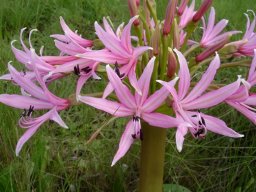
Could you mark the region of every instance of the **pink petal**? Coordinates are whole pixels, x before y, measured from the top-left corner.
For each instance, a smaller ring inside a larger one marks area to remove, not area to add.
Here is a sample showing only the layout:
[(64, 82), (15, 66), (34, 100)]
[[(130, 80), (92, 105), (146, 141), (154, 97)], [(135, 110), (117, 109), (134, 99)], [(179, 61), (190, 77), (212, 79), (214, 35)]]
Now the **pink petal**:
[(175, 139), (176, 137), (176, 146), (178, 151), (181, 152), (183, 147), (183, 145), (185, 138), (186, 133), (187, 135), (188, 129), (185, 125), (186, 124), (181, 124), (178, 126), (178, 130), (177, 128)]
[(138, 20), (138, 16), (134, 16), (134, 17), (130, 19), (129, 23), (124, 27), (121, 38), (121, 42), (123, 46), (126, 50), (128, 53), (132, 54), (132, 50), (131, 37), (131, 27), (133, 23), (137, 18)]
[(26, 96), (17, 95), (13, 94), (14, 95), (6, 94), (1, 94), (0, 97), (0, 102), (6, 105), (17, 108), (22, 109), (29, 109), (30, 106), (34, 106), (34, 109), (50, 109), (55, 106), (54, 105), (46, 101), (41, 100)]
[(254, 48), (254, 57), (251, 64), (248, 77), (248, 81), (251, 82), (252, 81), (254, 76), (256, 73), (255, 68), (256, 70), (256, 51)]
[(143, 104), (146, 99), (148, 96), (149, 89), (150, 83), (151, 78), (154, 67), (155, 57), (152, 57), (147, 65), (144, 70), (139, 80), (138, 81), (139, 86), (142, 93), (142, 95), (139, 95), (136, 91), (135, 95), (136, 101), (139, 105)]
[(148, 98), (144, 103), (142, 107), (142, 110), (148, 113), (150, 113), (155, 110), (160, 106), (161, 106), (170, 93), (169, 92), (165, 87), (162, 87), (162, 88), (154, 92), (154, 94), (149, 97)]
[(190, 86), (190, 73), (189, 71), (187, 62), (185, 58), (182, 54), (181, 52), (180, 52), (176, 49), (173, 50), (177, 53), (175, 54), (177, 54), (180, 66), (179, 74), (178, 75), (180, 79), (179, 84), (178, 95), (180, 99), (180, 100), (184, 98), (187, 93)]
[[(227, 127), (226, 123), (218, 118), (201, 113), (201, 115), (205, 120), (207, 130), (208, 130), (215, 133), (226, 136), (230, 137), (237, 138), (243, 137), (244, 136), (240, 134), (231, 129), (232, 128)], [(197, 123), (195, 118), (190, 120), (194, 120), (194, 123)]]
[(121, 46), (121, 42), (115, 38), (110, 34), (104, 31), (100, 25), (96, 22), (95, 23), (95, 27), (96, 33), (99, 38), (101, 41), (105, 46), (108, 49), (113, 53), (117, 55), (118, 57), (129, 58), (130, 56), (130, 54)]
[(174, 101), (177, 102), (179, 101), (179, 99), (176, 91), (174, 87), (174, 84), (175, 86), (177, 80), (179, 79), (177, 78), (173, 79), (173, 80), (169, 82), (166, 82), (159, 80), (156, 81), (161, 84), (170, 92), (172, 96)]
[(188, 110), (198, 109), (207, 108), (214, 106), (221, 103), (222, 102), (232, 95), (239, 89), (241, 80), (239, 78), (237, 81), (231, 84), (225, 86), (216, 90), (212, 91), (211, 91), (192, 101), (187, 103), (182, 103), (183, 109)]
[(27, 92), (35, 97), (36, 97), (43, 100), (45, 99), (44, 93), (42, 89), (37, 86), (30, 80), (26, 78), (21, 76), (21, 75), (13, 66), (9, 64), (8, 67), (8, 68), (13, 79), (17, 84)]
[(77, 34), (72, 31), (67, 25), (62, 17), (60, 17), (60, 23), (62, 27), (62, 28), (66, 35), (67, 35), (76, 41), (81, 45), (85, 47), (91, 47), (93, 44), (93, 42), (89, 40), (84, 39)]
[(120, 160), (127, 152), (130, 148), (131, 145), (133, 144), (134, 140), (132, 136), (133, 132), (134, 134), (134, 129), (133, 127), (134, 125), (132, 120), (130, 120), (126, 126), (124, 133), (123, 133), (119, 143), (119, 145), (117, 153), (116, 153), (112, 162), (111, 166), (114, 166), (118, 160)]
[(126, 107), (131, 108), (136, 108), (136, 104), (134, 98), (134, 97), (131, 93), (129, 89), (123, 84), (120, 78), (108, 64), (106, 68), (107, 72), (108, 78), (115, 90), (115, 92), (120, 102), (124, 104)]
[(188, 95), (183, 101), (185, 103), (190, 102), (200, 96), (208, 87), (213, 80), (217, 71), (217, 70), (220, 66), (220, 59), (218, 54), (217, 53), (215, 57), (212, 61), (209, 66), (207, 70), (204, 74), (201, 79)]
[(105, 49), (104, 50), (100, 50), (85, 52), (87, 53), (77, 55), (77, 57), (79, 57), (92, 60), (95, 61), (110, 64), (116, 64), (114, 63), (123, 64), (127, 64), (129, 61), (128, 57), (127, 59), (126, 59), (119, 56)]
[(114, 116), (120, 117), (124, 117), (133, 115), (134, 112), (120, 103), (112, 101), (106, 100), (106, 99), (90, 97), (86, 96), (78, 96), (78, 99), (82, 102), (95, 108), (106, 112)]
[(113, 86), (110, 84), (112, 83), (108, 83), (104, 91), (102, 98), (104, 99), (108, 97), (114, 90)]
[(158, 113), (142, 113), (142, 119), (148, 123), (152, 126), (154, 126), (162, 128), (170, 128), (177, 127), (179, 123), (179, 121), (175, 118), (164, 114)]
[(88, 75), (81, 75), (78, 80), (76, 90), (76, 98), (79, 94), (80, 95), (81, 90), (83, 86), (86, 82), (91, 76), (91, 74), (86, 74)]
[(253, 123), (256, 125), (256, 113), (250, 110), (244, 106), (238, 103), (234, 102), (232, 102), (228, 101), (227, 104), (228, 104), (244, 115), (246, 117)]

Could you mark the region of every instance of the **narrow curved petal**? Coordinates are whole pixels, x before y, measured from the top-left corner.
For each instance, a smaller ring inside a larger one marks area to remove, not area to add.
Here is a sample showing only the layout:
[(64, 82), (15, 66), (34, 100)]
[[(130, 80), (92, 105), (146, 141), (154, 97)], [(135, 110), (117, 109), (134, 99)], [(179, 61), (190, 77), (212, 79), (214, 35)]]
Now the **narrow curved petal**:
[(102, 98), (105, 99), (114, 91), (114, 88), (110, 82), (109, 82), (106, 87), (103, 93), (103, 94)]
[(95, 23), (95, 30), (97, 35), (101, 41), (105, 46), (108, 49), (112, 52), (120, 57), (129, 58), (130, 56), (130, 54), (121, 46), (121, 42), (117, 39), (115, 38), (110, 34), (109, 34), (103, 30), (101, 26), (96, 22)]
[(136, 104), (134, 98), (134, 97), (131, 93), (129, 89), (123, 84), (120, 78), (108, 64), (106, 68), (107, 72), (108, 78), (115, 90), (117, 96), (120, 102), (124, 104), (126, 107), (131, 108), (136, 108)]
[(201, 113), (201, 115), (205, 120), (207, 130), (208, 130), (215, 133), (226, 136), (230, 137), (237, 138), (243, 137), (244, 136), (236, 132), (232, 129), (227, 126), (226, 123), (218, 118)]
[(133, 115), (134, 112), (120, 103), (112, 101), (106, 100), (106, 99), (90, 97), (86, 96), (78, 96), (79, 101), (80, 101), (95, 108), (106, 112), (114, 116), (120, 117), (124, 117)]
[(10, 63), (8, 66), (8, 68), (13, 79), (17, 84), (27, 92), (35, 97), (36, 97), (43, 100), (45, 99), (44, 93), (42, 89), (37, 86), (30, 80), (22, 76), (21, 75)]
[(1, 94), (0, 97), (0, 102), (4, 104), (15, 108), (24, 109), (29, 109), (30, 106), (33, 106), (35, 110), (36, 109), (50, 109), (54, 107), (54, 105), (49, 102), (37, 99), (27, 96), (15, 95), (14, 93), (13, 95), (7, 94)]
[(238, 103), (234, 102), (232, 102), (228, 101), (227, 104), (228, 104), (244, 115), (246, 117), (253, 123), (256, 125), (256, 113), (250, 110), (244, 106)]
[(135, 67), (132, 67), (129, 72), (128, 75), (129, 80), (131, 84), (135, 90), (139, 95), (142, 95), (142, 92), (139, 85), (136, 75)]
[(175, 84), (178, 78), (175, 79), (170, 82), (169, 83), (164, 81), (158, 80), (156, 81), (165, 87), (171, 94), (173, 98), (174, 101), (177, 102), (179, 101), (179, 98), (175, 88), (174, 87)]
[(118, 160), (120, 160), (127, 152), (130, 148), (134, 141), (132, 135), (134, 132), (134, 124), (132, 120), (130, 120), (126, 126), (124, 133), (123, 133), (119, 143), (119, 145), (117, 153), (116, 153), (112, 162), (111, 166), (114, 166)]
[(180, 66), (179, 74), (178, 75), (180, 79), (179, 82), (178, 91), (178, 95), (180, 99), (180, 100), (184, 98), (187, 93), (190, 86), (190, 73), (189, 71), (187, 62), (185, 58), (182, 54), (181, 52), (176, 49), (174, 49), (175, 53), (177, 54)]
[(251, 64), (249, 72), (248, 79), (249, 82), (253, 81), (253, 78), (256, 73), (255, 68), (256, 70), (256, 51), (254, 48), (254, 57)]
[(105, 49), (101, 50), (91, 51), (85, 53), (76, 55), (78, 57), (79, 57), (95, 61), (110, 64), (116, 64), (114, 63), (122, 64), (126, 64), (130, 61), (129, 60), (127, 57), (126, 59), (119, 56)]
[(177, 129), (175, 137), (176, 141), (176, 146), (178, 151), (181, 152), (183, 147), (183, 145), (185, 138), (186, 133), (187, 135), (188, 129), (184, 124), (180, 124), (178, 127), (178, 129)]
[(142, 110), (148, 113), (149, 113), (155, 110), (160, 106), (161, 106), (170, 93), (165, 87), (162, 87), (162, 88), (158, 90), (152, 95), (143, 103)]
[(138, 20), (138, 16), (134, 16), (134, 17), (130, 19), (129, 23), (124, 27), (121, 38), (121, 42), (123, 46), (126, 50), (128, 53), (132, 54), (132, 50), (131, 37), (131, 27), (133, 23), (137, 18)]
[(141, 104), (144, 103), (144, 102), (148, 96), (150, 83), (151, 78), (154, 67), (155, 57), (152, 57), (151, 59), (145, 68), (139, 80), (138, 81), (139, 86), (142, 93), (142, 95), (139, 95), (136, 91), (135, 96), (137, 104)]
[(67, 25), (62, 17), (60, 17), (60, 23), (62, 28), (66, 35), (78, 42), (79, 44), (85, 47), (91, 47), (93, 44), (94, 43), (90, 40), (84, 39), (77, 34), (72, 31)]
[(76, 98), (79, 94), (80, 95), (81, 90), (83, 86), (86, 82), (91, 76), (91, 74), (87, 74), (85, 75), (81, 75), (78, 80), (77, 82), (76, 93)]
[(189, 102), (195, 99), (201, 95), (208, 87), (213, 80), (217, 71), (217, 70), (220, 66), (220, 59), (218, 54), (217, 53), (215, 57), (212, 61), (209, 66), (207, 70), (204, 74), (201, 79), (192, 90), (188, 95), (183, 101), (184, 103)]
[(170, 128), (177, 127), (179, 123), (179, 121), (175, 118), (164, 114), (158, 113), (143, 113), (142, 115), (142, 119), (152, 126), (154, 126), (162, 128)]
[(219, 104), (225, 100), (232, 95), (239, 89), (241, 80), (239, 78), (236, 82), (232, 83), (221, 88), (213, 91), (211, 91), (192, 101), (187, 103), (182, 103), (182, 107), (186, 110), (192, 110), (197, 109), (208, 108), (216, 105)]

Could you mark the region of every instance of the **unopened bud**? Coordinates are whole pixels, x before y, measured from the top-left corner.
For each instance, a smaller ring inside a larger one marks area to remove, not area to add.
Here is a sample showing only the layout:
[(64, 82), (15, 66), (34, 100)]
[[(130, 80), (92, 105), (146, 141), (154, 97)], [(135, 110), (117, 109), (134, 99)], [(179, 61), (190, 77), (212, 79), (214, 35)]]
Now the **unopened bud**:
[(159, 54), (159, 50), (160, 38), (160, 30), (157, 24), (156, 26), (151, 39), (151, 45), (153, 48), (153, 55), (156, 56)]
[(164, 35), (168, 35), (170, 33), (172, 24), (174, 19), (175, 13), (176, 12), (177, 0), (169, 0), (168, 7), (167, 5), (165, 20), (163, 29), (163, 33)]
[(170, 78), (172, 78), (174, 75), (176, 71), (177, 65), (177, 60), (175, 55), (172, 49), (170, 48), (167, 50), (169, 51), (168, 55), (168, 59), (167, 72), (167, 76)]
[[(133, 17), (137, 15), (138, 15), (138, 13), (137, 0), (128, 0), (128, 4), (131, 17)], [(134, 22), (135, 27), (136, 26), (139, 25), (139, 21), (137, 18)]]
[(229, 35), (227, 38), (217, 44), (212, 46), (208, 48), (200, 54), (197, 56), (196, 57), (196, 62), (200, 62), (206, 59), (220, 49), (227, 44), (229, 40)]
[(196, 13), (193, 17), (193, 22), (198, 22), (206, 12), (211, 5), (213, 0), (204, 0), (200, 7)]
[(187, 5), (189, 0), (182, 0), (178, 9), (177, 13), (180, 17), (182, 15)]
[(174, 19), (174, 23), (173, 27), (174, 25), (173, 36), (173, 47), (179, 49), (180, 47), (180, 41), (181, 43), (180, 38), (180, 30), (178, 26), (177, 21), (178, 20)]
[(140, 0), (136, 0), (136, 4), (138, 8), (140, 5)]

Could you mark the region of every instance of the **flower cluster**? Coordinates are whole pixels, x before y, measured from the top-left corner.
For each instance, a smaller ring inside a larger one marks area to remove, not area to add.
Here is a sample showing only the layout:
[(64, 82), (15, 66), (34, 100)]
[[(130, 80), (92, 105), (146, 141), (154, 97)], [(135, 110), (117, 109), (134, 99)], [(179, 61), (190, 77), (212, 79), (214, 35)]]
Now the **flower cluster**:
[[(215, 8), (211, 8), (212, 0), (204, 0), (199, 8), (195, 11), (195, 0), (181, 0), (170, 0), (167, 6), (166, 15), (164, 21), (158, 20), (154, 0), (145, 0), (142, 6), (138, 0), (128, 0), (130, 12), (132, 17), (126, 25), (122, 24), (115, 29), (106, 18), (103, 18), (103, 26), (95, 22), (96, 39), (88, 40), (70, 29), (61, 16), (59, 20), (64, 34), (55, 34), (50, 36), (54, 39), (56, 48), (60, 51), (60, 55), (43, 55), (43, 47), (37, 55), (31, 41), (31, 35), (35, 30), (31, 30), (29, 34), (29, 47), (23, 42), (23, 35), (25, 28), (21, 30), (20, 35), (21, 50), (16, 48), (13, 40), (11, 48), (16, 58), (24, 67), (24, 71), (18, 71), (9, 62), (8, 67), (9, 73), (0, 77), (0, 79), (10, 81), (20, 88), (20, 94), (0, 94), (0, 102), (9, 106), (23, 110), (19, 123), (20, 127), (25, 128), (25, 134), (19, 139), (16, 149), (16, 155), (18, 155), (22, 147), (29, 138), (33, 136), (42, 124), (48, 120), (56, 121), (61, 127), (68, 128), (58, 113), (71, 107), (75, 103), (85, 104), (108, 113), (112, 116), (119, 117), (128, 117), (128, 122), (121, 137), (117, 152), (113, 160), (112, 165), (122, 158), (136, 140), (143, 140), (142, 122), (164, 129), (176, 128), (176, 142), (178, 151), (182, 150), (185, 137), (189, 131), (194, 139), (201, 139), (207, 136), (208, 131), (234, 138), (244, 137), (227, 126), (225, 122), (218, 118), (206, 114), (200, 111), (225, 103), (236, 109), (256, 124), (256, 116), (254, 106), (256, 106), (256, 94), (252, 92), (252, 88), (256, 83), (256, 53), (255, 14), (252, 23), (246, 13), (247, 20), (246, 31), (241, 40), (232, 42), (230, 37), (241, 32), (238, 31), (223, 31), (229, 22), (224, 19), (215, 24)], [(249, 74), (245, 80), (239, 75), (237, 80), (226, 85), (216, 84), (214, 80), (217, 72), (221, 67), (243, 65), (246, 57), (253, 61), (249, 65)], [(47, 87), (57, 79), (65, 78), (74, 73), (79, 77), (77, 83), (75, 97), (61, 98), (53, 94)], [(108, 83), (102, 93), (102, 97), (94, 97), (84, 94), (82, 89), (89, 78), (100, 79), (103, 75), (107, 75)], [(192, 39), (194, 32), (200, 25), (203, 31), (199, 40)], [(192, 77), (199, 69), (203, 75), (197, 83)], [(39, 110), (49, 110), (44, 115), (35, 117), (33, 112)], [(209, 17), (207, 22), (203, 15), (210, 9)], [(199, 68), (203, 65), (209, 65), (205, 72)], [(238, 59), (239, 62), (229, 63), (232, 59)], [(135, 28), (136, 34), (131, 34), (132, 28)], [(160, 113), (159, 108), (164, 108)]]

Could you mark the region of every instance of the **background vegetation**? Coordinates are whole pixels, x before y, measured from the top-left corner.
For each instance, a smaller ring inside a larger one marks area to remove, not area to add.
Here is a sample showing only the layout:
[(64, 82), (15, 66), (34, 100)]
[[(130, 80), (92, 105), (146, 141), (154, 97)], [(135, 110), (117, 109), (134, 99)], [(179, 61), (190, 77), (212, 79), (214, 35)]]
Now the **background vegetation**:
[[(108, 115), (86, 106), (75, 106), (61, 114), (64, 120), (69, 126), (69, 130), (65, 130), (59, 127), (54, 123), (48, 123), (42, 126), (38, 132), (24, 147), (19, 157), (15, 157), (15, 147), (18, 139), (24, 131), (16, 125), (22, 112), (0, 104), (0, 191), (12, 192), (35, 191), (41, 192), (50, 191), (94, 191), (135, 191), (138, 180), (139, 141), (132, 149), (116, 166), (110, 167), (111, 161), (116, 151), (120, 136), (123, 130), (125, 121), (115, 121), (103, 129), (99, 137), (90, 144), (85, 144), (89, 137), (94, 132), (109, 119)], [(177, 152), (174, 140), (174, 130), (169, 131), (165, 165), (165, 183), (173, 183), (185, 186), (192, 191), (237, 191), (256, 191), (256, 138), (255, 140), (256, 130), (255, 126), (235, 111), (224, 105), (207, 111), (225, 120), (229, 126), (246, 136), (242, 139), (231, 139), (209, 133), (204, 140), (187, 139), (182, 153)], [(41, 44), (45, 46), (45, 54), (58, 54), (49, 35), (62, 32), (59, 25), (59, 16), (63, 16), (72, 29), (78, 29), (80, 33), (89, 38), (95, 37), (93, 24), (95, 20), (101, 22), (103, 16), (110, 16), (114, 24), (129, 20), (128, 10), (125, 0), (23, 0), (0, 0), (0, 70), (1, 74), (7, 73), (7, 64), (11, 59), (16, 64), (10, 48), (10, 42), (19, 38), (19, 30), (24, 27), (31, 29), (36, 28), (40, 31), (33, 35), (33, 43), (36, 48), (40, 48)], [(214, 5), (216, 9), (218, 20), (225, 18), (230, 20), (229, 29), (245, 30), (246, 19), (243, 14), (248, 9), (256, 10), (256, 3), (250, 0), (215, 0)], [(67, 95), (74, 90), (76, 77), (72, 76), (66, 80), (57, 82), (50, 88), (60, 95)], [(5, 82), (0, 82), (0, 93), (16, 93), (17, 88)], [(104, 83), (90, 81), (88, 85), (84, 91), (93, 91), (102, 90)], [(229, 76), (234, 77), (234, 73), (239, 73), (238, 69), (221, 72), (222, 79), (229, 81)], [(164, 14), (164, 10), (167, 0), (159, 0), (157, 4), (160, 16)], [(19, 46), (19, 42), (14, 45)]]

